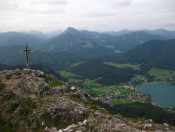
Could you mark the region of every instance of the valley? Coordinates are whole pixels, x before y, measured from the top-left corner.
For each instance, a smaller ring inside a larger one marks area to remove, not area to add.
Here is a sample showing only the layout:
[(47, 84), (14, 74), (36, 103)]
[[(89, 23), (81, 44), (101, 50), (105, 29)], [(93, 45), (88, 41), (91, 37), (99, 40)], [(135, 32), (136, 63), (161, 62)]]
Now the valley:
[[(31, 53), (31, 64), (40, 65), (44, 67), (41, 69), (48, 69), (48, 67), (60, 77), (72, 84), (82, 88), (82, 90), (95, 97), (104, 95), (112, 90), (112, 92), (117, 92), (121, 96), (138, 96), (136, 89), (136, 87), (144, 82), (155, 81), (164, 81), (173, 85), (175, 84), (174, 65), (175, 53), (174, 55), (175, 41), (174, 39), (168, 40), (166, 35), (162, 37), (159, 33), (155, 34), (154, 30), (152, 35), (150, 31), (142, 31), (128, 32), (125, 34), (115, 35), (113, 34), (93, 32), (84, 30), (77, 30), (71, 27), (70, 27), (59, 35), (49, 38), (42, 35), (36, 37), (32, 34), (11, 32), (9, 33), (1, 33), (0, 37), (4, 39), (0, 39), (0, 56), (1, 54), (0, 62), (6, 65), (10, 65), (14, 66), (23, 64), (24, 60), (23, 54), (18, 51), (22, 48), (22, 41), (30, 39), (31, 47), (35, 49), (35, 52)], [(107, 101), (111, 104), (118, 104), (115, 102), (124, 103), (128, 101), (132, 102), (136, 100), (132, 99), (123, 101), (118, 96)], [(13, 40), (20, 37), (24, 38), (19, 42), (11, 44)], [(142, 100), (142, 94), (141, 97), (136, 101), (144, 102), (145, 99)], [(119, 53), (115, 53), (116, 50), (120, 51)], [(10, 51), (10, 55), (5, 54)], [(127, 46), (127, 50), (123, 48)], [(32, 44), (37, 42), (37, 45)], [(2, 44), (4, 43), (8, 43), (10, 44)]]
[[(138, 86), (143, 84), (143, 83), (156, 81), (160, 81), (169, 83), (173, 85), (174, 85), (175, 81), (174, 79), (175, 77), (175, 71), (163, 69), (155, 68), (150, 68), (145, 75), (139, 75), (139, 71), (140, 69), (139, 65), (131, 64), (123, 64), (108, 62), (104, 62), (104, 64), (113, 67), (124, 69), (129, 67), (130, 68), (137, 71), (137, 73), (136, 71), (131, 79), (130, 77), (130, 81), (126, 81), (118, 83), (111, 85), (106, 85), (103, 83), (99, 83), (98, 80), (103, 78), (103, 76), (98, 77), (93, 79), (85, 78), (77, 73), (77, 74), (71, 72), (61, 71), (61, 75), (67, 78), (71, 84), (73, 84), (82, 88), (82, 90), (94, 97), (96, 99), (98, 99), (106, 103), (118, 105), (121, 104), (125, 104), (137, 102), (151, 102), (151, 96), (144, 94), (140, 93), (137, 89)], [(78, 67), (78, 64), (74, 65)], [(116, 74), (119, 76), (122, 74)], [(174, 108), (174, 105), (170, 106)], [(79, 63), (80, 65), (83, 63)]]
[[(155, 116), (155, 113), (160, 112), (159, 114), (165, 113), (169, 111), (174, 112), (175, 104), (166, 105), (164, 106), (170, 108), (165, 108), (156, 103), (153, 104), (155, 98), (148, 92), (141, 91), (136, 89), (146, 83), (159, 82), (165, 82), (172, 85), (175, 85), (175, 55), (174, 51), (175, 47), (175, 39), (170, 39), (166, 36), (162, 36), (159, 34), (152, 34), (145, 31), (138, 31), (120, 35), (112, 35), (108, 33), (101, 33), (82, 30), (77, 30), (73, 28), (69, 28), (57, 36), (41, 38), (31, 39), (37, 43), (37, 45), (31, 44), (31, 49), (35, 49), (30, 55), (30, 59), (31, 69), (40, 69), (46, 73), (54, 75), (59, 79), (74, 87), (78, 87), (84, 94), (88, 96), (101, 108), (105, 108), (109, 113), (122, 116), (128, 118), (138, 118), (151, 119), (158, 123), (162, 123), (166, 121), (172, 125), (175, 122), (169, 119), (171, 114), (166, 114), (165, 117), (169, 117), (164, 120), (164, 116), (159, 115)], [(7, 35), (6, 40), (0, 41), (0, 70), (14, 70), (17, 68), (22, 69), (24, 68), (25, 60), (24, 54), (19, 52), (23, 47), (22, 42), (12, 44), (12, 40), (16, 38)], [(50, 87), (54, 87), (61, 82), (55, 82), (49, 85)], [(29, 36), (35, 37), (31, 33)], [(38, 39), (42, 39), (41, 43)], [(7, 42), (4, 46), (3, 42)], [(29, 39), (27, 38), (22, 39), (25, 40)], [(157, 118), (160, 116), (161, 120)], [(160, 96), (163, 93), (159, 93)], [(25, 36), (29, 34), (25, 34)]]

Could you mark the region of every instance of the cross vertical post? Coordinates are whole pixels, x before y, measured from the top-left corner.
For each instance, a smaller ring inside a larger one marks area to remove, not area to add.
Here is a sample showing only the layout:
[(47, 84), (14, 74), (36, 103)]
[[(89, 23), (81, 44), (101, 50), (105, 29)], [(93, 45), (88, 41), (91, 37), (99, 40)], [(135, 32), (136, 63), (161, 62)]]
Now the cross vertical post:
[(23, 48), (23, 50), (26, 54), (26, 67), (29, 68), (29, 52), (31, 52), (31, 49), (29, 49), (28, 44), (27, 42), (24, 50)]

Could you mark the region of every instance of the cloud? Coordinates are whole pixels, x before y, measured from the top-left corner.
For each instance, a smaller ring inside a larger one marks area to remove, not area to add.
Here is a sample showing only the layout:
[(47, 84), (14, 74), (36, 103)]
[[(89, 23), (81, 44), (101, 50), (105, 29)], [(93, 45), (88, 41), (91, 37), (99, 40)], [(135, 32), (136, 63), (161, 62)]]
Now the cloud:
[(27, 1), (17, 0), (18, 2), (18, 9), (16, 11), (19, 13), (21, 13), (29, 15), (33, 15), (37, 14), (44, 15), (51, 14), (49, 15), (54, 14), (61, 14), (65, 12), (64, 6), (68, 5), (66, 0), (29, 0)]
[(17, 8), (17, 3), (15, 1), (11, 0), (4, 0), (6, 1), (2, 0), (4, 1), (0, 0), (0, 4), (1, 2), (0, 7), (0, 11), (7, 11), (12, 10)]
[(92, 13), (87, 16), (92, 17), (106, 17), (115, 16), (117, 14), (115, 13), (102, 13), (98, 12), (100, 13)]
[(132, 0), (112, 0), (115, 4), (124, 6), (129, 5), (131, 4)]
[(41, 29), (45, 30), (64, 29), (68, 26), (72, 26), (76, 28), (81, 28), (85, 27), (90, 30), (98, 30), (103, 31), (116, 30), (124, 28), (133, 29), (137, 29), (150, 28), (148, 29), (169, 27), (167, 28), (175, 29), (174, 23), (175, 13), (175, 0), (0, 0), (0, 30), (10, 30), (14, 29), (27, 30), (34, 30)]
[(175, 27), (175, 21), (165, 21), (162, 23), (166, 26), (171, 27)]
[(44, 5), (45, 4), (54, 6), (58, 6), (67, 5), (67, 1), (65, 0), (35, 0), (37, 1), (33, 1), (32, 4), (40, 4)]

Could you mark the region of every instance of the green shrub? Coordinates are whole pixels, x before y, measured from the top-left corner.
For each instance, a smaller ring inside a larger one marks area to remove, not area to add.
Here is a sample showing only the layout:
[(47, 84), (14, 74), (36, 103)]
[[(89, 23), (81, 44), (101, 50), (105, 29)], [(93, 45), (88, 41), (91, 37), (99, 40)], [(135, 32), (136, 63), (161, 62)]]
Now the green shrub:
[(89, 97), (86, 93), (85, 95), (86, 99), (86, 101), (80, 99), (82, 98), (80, 96), (82, 95), (78, 94), (73, 94), (69, 97), (76, 102), (80, 102), (79, 103), (81, 102), (91, 107), (91, 108), (96, 110), (97, 108), (98, 110), (96, 103), (90, 98)]
[(9, 109), (8, 110), (9, 112), (13, 112), (18, 108), (19, 104), (19, 103), (15, 101), (11, 101), (9, 104)]
[(65, 85), (65, 83), (61, 81), (56, 80), (56, 81), (51, 82), (49, 85), (50, 87), (54, 87), (58, 86)]
[(1, 93), (4, 89), (4, 85), (3, 82), (2, 84), (0, 80), (0, 91)]
[(80, 94), (73, 94), (69, 96), (71, 97), (70, 98), (76, 102), (82, 102), (80, 99)]
[(53, 120), (51, 116), (48, 112), (44, 112), (44, 114), (42, 114), (41, 119), (44, 121), (47, 126), (51, 126), (53, 124)]
[(8, 92), (3, 98), (4, 100), (8, 101), (15, 97), (15, 94), (11, 91), (12, 92)]
[(49, 83), (55, 80), (55, 78), (50, 75), (45, 74), (41, 76), (38, 76), (42, 78), (47, 82), (48, 83)]
[(3, 115), (0, 115), (0, 132), (14, 132), (13, 127), (13, 125), (9, 122), (11, 121), (4, 120), (1, 116)]
[(27, 98), (28, 99), (24, 99), (20, 101), (20, 106), (19, 113), (24, 116), (26, 116), (36, 108), (36, 105), (31, 99)]

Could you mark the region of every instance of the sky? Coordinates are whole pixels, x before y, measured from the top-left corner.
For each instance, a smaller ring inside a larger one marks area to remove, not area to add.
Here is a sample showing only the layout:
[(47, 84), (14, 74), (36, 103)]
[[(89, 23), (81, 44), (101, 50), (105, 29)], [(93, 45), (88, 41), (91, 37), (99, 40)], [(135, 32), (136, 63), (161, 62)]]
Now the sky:
[(37, 30), (45, 32), (49, 32), (57, 30), (64, 30), (68, 27), (73, 27), (77, 29), (81, 29), (95, 31), (117, 31), (125, 29), (133, 30), (146, 29), (157, 29), (162, 28), (170, 30), (175, 30), (175, 0), (0, 0), (0, 32), (7, 31), (26, 31)]

